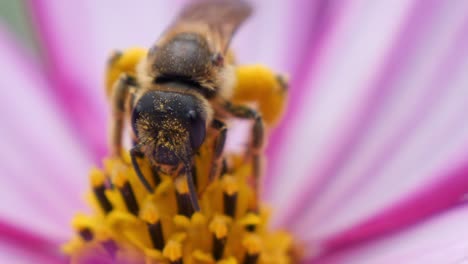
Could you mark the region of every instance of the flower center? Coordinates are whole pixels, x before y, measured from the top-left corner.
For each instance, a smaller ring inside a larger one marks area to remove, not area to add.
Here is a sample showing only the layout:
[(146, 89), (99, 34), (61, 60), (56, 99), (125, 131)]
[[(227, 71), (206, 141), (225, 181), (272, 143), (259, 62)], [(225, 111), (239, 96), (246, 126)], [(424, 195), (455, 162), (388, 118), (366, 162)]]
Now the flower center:
[(254, 204), (258, 204), (249, 180), (252, 167), (240, 156), (228, 155), (226, 165), (220, 178), (209, 182), (209, 158), (210, 154), (197, 156), (194, 172), (194, 178), (200, 200), (201, 212), (195, 212), (192, 206), (186, 181), (183, 177), (175, 178), (159, 173), (157, 169), (151, 167), (145, 158), (139, 158), (139, 163), (144, 174), (155, 190), (150, 194), (141, 183), (134, 171), (129, 157), (104, 159), (104, 169), (92, 169), (90, 173), (90, 190), (87, 197), (93, 208), (93, 214), (77, 214), (73, 220), (73, 226), (78, 234), (63, 246), (63, 250), (70, 256), (72, 263), (233, 263), (253, 264), (258, 263), (293, 263), (293, 240), (291, 235), (283, 231), (270, 231), (267, 227), (270, 212), (262, 205), (257, 213), (249, 209)]

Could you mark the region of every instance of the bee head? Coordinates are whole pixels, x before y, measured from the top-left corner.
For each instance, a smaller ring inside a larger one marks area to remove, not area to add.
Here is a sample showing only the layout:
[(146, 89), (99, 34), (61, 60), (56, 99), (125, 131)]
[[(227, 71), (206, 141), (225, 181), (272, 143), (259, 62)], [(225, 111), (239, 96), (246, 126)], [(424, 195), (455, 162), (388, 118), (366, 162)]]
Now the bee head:
[(210, 76), (213, 72), (214, 66), (222, 66), (222, 55), (212, 52), (205, 38), (196, 33), (179, 33), (168, 39), (165, 39), (149, 50), (148, 54), (149, 70), (151, 76), (159, 77), (188, 79), (193, 81), (202, 80)]
[(204, 108), (204, 103), (199, 99), (192, 95), (173, 92), (157, 91), (148, 91), (137, 101), (132, 114), (132, 126), (141, 147), (146, 156), (153, 162), (159, 164), (176, 166), (181, 163), (187, 164), (190, 163), (196, 150), (200, 147), (204, 140), (206, 133), (207, 113)]

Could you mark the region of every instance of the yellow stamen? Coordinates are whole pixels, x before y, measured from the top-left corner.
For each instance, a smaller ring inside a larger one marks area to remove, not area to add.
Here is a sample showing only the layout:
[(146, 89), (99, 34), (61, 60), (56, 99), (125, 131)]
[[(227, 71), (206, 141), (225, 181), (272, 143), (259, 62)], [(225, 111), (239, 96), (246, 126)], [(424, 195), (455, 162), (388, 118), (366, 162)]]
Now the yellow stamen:
[(123, 186), (128, 182), (127, 177), (122, 173), (120, 172), (116, 174), (113, 179), (114, 184), (119, 188), (125, 187)]
[(253, 255), (259, 254), (261, 252), (262, 248), (262, 241), (260, 237), (258, 235), (254, 235), (250, 234), (245, 237), (242, 243), (242, 244), (245, 248), (246, 249), (248, 254)]
[(223, 189), (225, 193), (232, 196), (233, 195), (237, 193), (239, 188), (237, 181), (233, 176), (225, 175), (222, 180), (223, 185)]
[(101, 171), (96, 168), (92, 168), (90, 172), (90, 178), (92, 187), (99, 187), (105, 184), (105, 175)]
[(163, 252), (163, 256), (167, 258), (172, 262), (174, 262), (180, 260), (182, 257), (182, 247), (180, 243), (172, 240), (167, 243), (167, 244), (164, 248)]
[(141, 215), (141, 218), (148, 223), (153, 224), (159, 221), (159, 216), (155, 208), (153, 207), (147, 207), (143, 212)]
[(210, 231), (215, 234), (216, 238), (220, 239), (226, 237), (228, 233), (228, 229), (227, 222), (228, 222), (227, 218), (219, 215), (215, 216), (211, 223), (210, 222), (209, 229)]
[(188, 194), (189, 192), (189, 191), (188, 187), (187, 182), (184, 177), (179, 177), (175, 180), (175, 184), (177, 192), (181, 194)]

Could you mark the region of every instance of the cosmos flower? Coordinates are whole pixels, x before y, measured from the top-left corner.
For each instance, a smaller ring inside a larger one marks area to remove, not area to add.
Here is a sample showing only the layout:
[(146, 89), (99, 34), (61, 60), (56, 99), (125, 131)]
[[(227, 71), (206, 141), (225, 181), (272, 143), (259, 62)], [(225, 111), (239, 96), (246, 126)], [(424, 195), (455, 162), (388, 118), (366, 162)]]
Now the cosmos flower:
[[(468, 104), (468, 3), (464, 1), (417, 0), (385, 1), (356, 0), (334, 1), (311, 1), (257, 2), (255, 16), (242, 27), (233, 44), (241, 63), (264, 63), (279, 72), (287, 72), (291, 75), (289, 107), (280, 126), (270, 135), (267, 153), (269, 160), (263, 186), (263, 199), (273, 207), (272, 228), (287, 228), (304, 247), (304, 262), (331, 263), (459, 263), (468, 259), (468, 210), (464, 196), (468, 190), (468, 124), (465, 117)], [(25, 263), (52, 263), (65, 261), (59, 247), (73, 235), (68, 223), (76, 211), (87, 211), (81, 197), (87, 188), (87, 175), (91, 166), (99, 164), (106, 152), (107, 108), (102, 87), (104, 62), (110, 50), (136, 45), (149, 46), (163, 30), (183, 2), (142, 2), (137, 5), (117, 2), (38, 0), (27, 2), (39, 48), (38, 54), (28, 50), (2, 25), (0, 33), (2, 103), (1, 155), (0, 214), (0, 259)]]

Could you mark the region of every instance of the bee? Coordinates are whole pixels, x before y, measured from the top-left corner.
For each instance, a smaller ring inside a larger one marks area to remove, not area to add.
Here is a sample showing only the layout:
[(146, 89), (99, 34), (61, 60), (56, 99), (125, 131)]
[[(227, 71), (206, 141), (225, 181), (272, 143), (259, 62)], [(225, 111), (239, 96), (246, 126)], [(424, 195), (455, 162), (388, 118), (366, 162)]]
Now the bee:
[[(111, 133), (113, 154), (119, 156), (122, 148), (122, 136), (125, 116), (130, 116), (134, 145), (130, 151), (131, 161), (137, 175), (147, 190), (152, 193), (152, 188), (139, 167), (137, 157), (145, 156), (153, 166), (164, 173), (175, 176), (182, 175), (186, 177), (193, 209), (200, 211), (197, 194), (192, 175), (192, 169), (195, 155), (207, 137), (212, 137), (214, 143), (212, 149), (213, 157), (209, 178), (216, 178), (221, 166), (223, 151), (227, 135), (226, 119), (234, 117), (253, 120), (250, 154), (256, 180), (259, 176), (261, 159), (260, 154), (264, 139), (264, 127), (262, 116), (252, 108), (231, 102), (236, 81), (236, 74), (233, 57), (229, 49), (231, 38), (242, 23), (250, 16), (252, 9), (248, 4), (242, 1), (224, 0), (203, 0), (193, 2), (183, 9), (172, 25), (168, 28), (154, 45), (137, 64), (134, 75), (124, 71), (113, 86), (111, 98), (113, 113)], [(116, 54), (116, 59), (123, 54)]]

